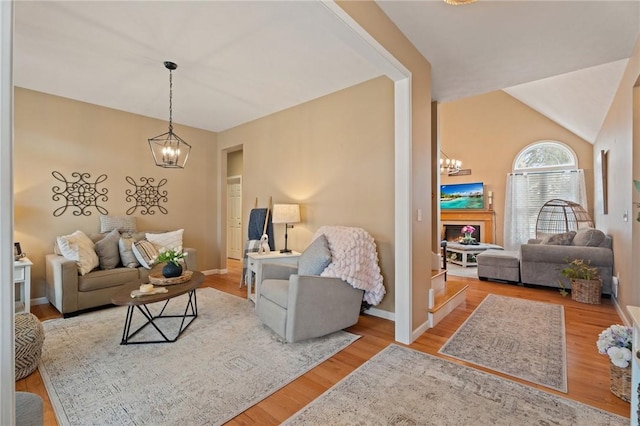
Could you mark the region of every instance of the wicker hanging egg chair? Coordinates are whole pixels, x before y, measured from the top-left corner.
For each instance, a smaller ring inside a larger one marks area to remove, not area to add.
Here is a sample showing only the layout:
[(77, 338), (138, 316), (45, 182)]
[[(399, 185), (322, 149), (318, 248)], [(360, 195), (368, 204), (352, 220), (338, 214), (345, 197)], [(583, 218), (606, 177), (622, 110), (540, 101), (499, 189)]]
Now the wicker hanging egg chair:
[(572, 231), (576, 231), (581, 228), (594, 227), (593, 221), (589, 214), (580, 204), (570, 201), (558, 199), (552, 199), (544, 204), (540, 210), (537, 218), (536, 227), (536, 238), (541, 239), (547, 236)]

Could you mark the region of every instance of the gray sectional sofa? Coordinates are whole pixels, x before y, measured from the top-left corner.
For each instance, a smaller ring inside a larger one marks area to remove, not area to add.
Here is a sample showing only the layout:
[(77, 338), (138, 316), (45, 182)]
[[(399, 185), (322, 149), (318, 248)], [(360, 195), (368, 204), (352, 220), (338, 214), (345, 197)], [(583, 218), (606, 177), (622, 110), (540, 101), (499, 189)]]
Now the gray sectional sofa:
[[(76, 262), (57, 254), (49, 254), (45, 256), (46, 270), (46, 295), (50, 303), (67, 318), (85, 310), (111, 304), (111, 297), (124, 286), (133, 282), (147, 282), (148, 274), (161, 271), (163, 265), (156, 265), (150, 270), (140, 266), (132, 268), (119, 265), (113, 269), (97, 269), (80, 276)], [(184, 248), (183, 251), (187, 254), (185, 261), (188, 270), (197, 270), (197, 251), (192, 248)], [(89, 237), (95, 242), (99, 241), (106, 234), (90, 234)], [(138, 232), (131, 235), (137, 241), (145, 238), (145, 232)]]
[(520, 274), (522, 283), (552, 287), (561, 288), (560, 280), (567, 289), (571, 288), (571, 281), (561, 276), (561, 270), (567, 266), (567, 262), (576, 259), (582, 259), (597, 267), (603, 282), (602, 293), (610, 295), (612, 291), (613, 265), (612, 238), (595, 229), (587, 228), (577, 232), (572, 238), (549, 238), (545, 240), (529, 240), (528, 244), (523, 244), (520, 248)]

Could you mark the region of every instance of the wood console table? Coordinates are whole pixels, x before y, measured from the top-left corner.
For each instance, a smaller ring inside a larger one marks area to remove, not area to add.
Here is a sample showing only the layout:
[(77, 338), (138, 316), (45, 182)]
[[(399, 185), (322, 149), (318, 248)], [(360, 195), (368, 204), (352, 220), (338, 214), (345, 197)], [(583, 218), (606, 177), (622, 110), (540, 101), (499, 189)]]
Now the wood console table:
[(492, 210), (454, 210), (441, 210), (441, 225), (481, 225), (481, 238), (480, 242), (494, 244), (494, 230), (495, 212)]

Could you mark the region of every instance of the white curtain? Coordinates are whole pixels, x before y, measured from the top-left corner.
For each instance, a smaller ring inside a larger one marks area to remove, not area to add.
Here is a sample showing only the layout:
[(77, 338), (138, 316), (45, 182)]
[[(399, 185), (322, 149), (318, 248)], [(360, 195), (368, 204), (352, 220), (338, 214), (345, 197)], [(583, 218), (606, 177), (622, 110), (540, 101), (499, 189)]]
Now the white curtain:
[(512, 173), (507, 176), (506, 192), (505, 197), (504, 244), (506, 250), (517, 250), (521, 244), (525, 244), (531, 238), (535, 238), (536, 221), (540, 208), (548, 201), (552, 199), (561, 199), (578, 203), (588, 211), (584, 170), (579, 170), (555, 171), (528, 173)]

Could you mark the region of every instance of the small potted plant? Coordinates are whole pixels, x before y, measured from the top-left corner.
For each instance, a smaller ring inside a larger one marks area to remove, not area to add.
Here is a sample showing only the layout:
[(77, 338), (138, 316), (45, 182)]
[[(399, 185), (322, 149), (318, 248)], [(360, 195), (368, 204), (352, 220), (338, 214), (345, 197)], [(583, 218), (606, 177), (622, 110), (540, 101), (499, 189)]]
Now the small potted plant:
[(610, 389), (613, 394), (630, 403), (631, 387), (631, 370), (630, 363), (632, 356), (632, 340), (633, 332), (632, 328), (622, 325), (613, 325), (601, 332), (596, 343), (599, 353), (604, 355), (608, 355), (610, 360)]
[(466, 225), (461, 228), (461, 232), (463, 235), (462, 239), (459, 243), (466, 244), (472, 244), (474, 240), (472, 236), (473, 232), (475, 232), (475, 228), (470, 225)]
[(162, 272), (164, 277), (167, 278), (179, 277), (182, 273), (182, 266), (179, 261), (183, 259), (187, 254), (183, 252), (182, 247), (177, 247), (177, 248), (166, 250), (168, 249), (162, 248), (159, 253), (156, 260), (158, 262), (166, 262), (166, 264), (163, 268)]
[(595, 304), (601, 304), (601, 299), (602, 281), (600, 277), (598, 268), (590, 265), (590, 261), (585, 262), (583, 259), (574, 259), (567, 262), (566, 267), (561, 270), (561, 275), (571, 281), (571, 289), (572, 299), (582, 303)]

